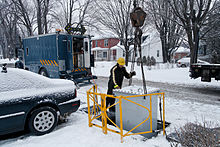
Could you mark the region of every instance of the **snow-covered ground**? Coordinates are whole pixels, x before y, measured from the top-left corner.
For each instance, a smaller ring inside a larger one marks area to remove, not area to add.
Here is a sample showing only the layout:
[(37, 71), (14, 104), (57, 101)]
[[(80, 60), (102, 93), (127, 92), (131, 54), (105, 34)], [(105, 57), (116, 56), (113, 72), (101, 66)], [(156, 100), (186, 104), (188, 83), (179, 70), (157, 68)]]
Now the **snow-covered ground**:
[[(77, 111), (76, 113), (71, 114), (67, 123), (62, 124), (49, 134), (42, 136), (33, 136), (25, 135), (25, 136), (7, 140), (0, 141), (0, 146), (13, 147), (45, 147), (51, 146), (66, 147), (72, 146), (83, 147), (113, 147), (111, 146), (118, 147), (124, 146), (127, 147), (146, 147), (144, 146), (153, 147), (166, 147), (170, 146), (169, 143), (161, 133), (156, 137), (144, 141), (142, 136), (138, 135), (126, 137), (124, 139), (124, 143), (120, 143), (120, 135), (110, 132), (109, 131), (107, 135), (103, 134), (101, 129), (96, 127), (88, 127), (88, 117), (86, 113), (81, 111)], [(199, 121), (197, 122), (210, 121), (220, 124), (220, 107), (216, 105), (205, 104), (189, 101), (174, 99), (171, 97), (166, 97), (165, 101), (166, 121), (171, 122), (171, 125), (166, 129), (167, 133), (173, 132), (175, 128), (182, 126), (188, 122), (192, 122)], [(162, 65), (159, 69), (156, 67), (151, 70), (145, 70), (146, 78), (151, 81), (158, 81), (170, 83), (181, 84), (186, 84), (200, 86), (220, 87), (220, 83), (213, 81), (210, 83), (202, 83), (199, 78), (198, 80), (190, 79), (188, 76), (188, 68), (176, 68), (168, 69)], [(93, 70), (95, 75), (102, 76), (109, 76), (109, 69), (116, 63), (108, 62), (98, 62)], [(83, 108), (87, 106), (87, 102), (86, 91), (92, 86), (90, 85), (82, 87), (78, 90), (78, 96), (81, 100), (82, 104), (79, 108)], [(108, 87), (101, 87), (101, 86), (97, 88), (101, 92), (105, 93)], [(139, 68), (140, 67), (136, 67), (137, 76), (135, 77), (141, 79)], [(95, 122), (100, 123), (99, 120)], [(128, 67), (128, 71), (130, 71)]]
[[(151, 70), (149, 70), (149, 67), (145, 66), (144, 65), (145, 78), (146, 80), (151, 81), (157, 82), (170, 83), (177, 84), (202, 86), (203, 87), (205, 86), (210, 87), (208, 86), (215, 87), (220, 87), (220, 81), (217, 81), (213, 79), (212, 80), (211, 82), (201, 82), (201, 78), (193, 79), (192, 80), (189, 76), (189, 68), (178, 68), (174, 65), (164, 64), (159, 64), (151, 67)], [(115, 62), (97, 62), (95, 63), (95, 67), (93, 70), (93, 74), (98, 76), (109, 77), (110, 73), (110, 69), (117, 63)], [(137, 74), (134, 78), (141, 79), (142, 79), (142, 76), (140, 66), (136, 66), (135, 64), (135, 70)], [(131, 66), (129, 62), (129, 64), (126, 68), (128, 73), (129, 71), (130, 73), (130, 68)]]
[[(67, 123), (62, 124), (56, 128), (56, 130), (49, 134), (42, 136), (26, 136), (21, 138), (17, 138), (13, 139), (0, 141), (0, 146), (13, 147), (46, 147), (50, 146), (67, 147), (71, 146), (84, 147), (113, 147), (111, 146), (120, 147), (143, 147), (145, 146), (152, 147), (156, 146), (161, 147), (169, 147), (169, 143), (161, 133), (157, 137), (144, 141), (143, 142), (143, 137), (138, 135), (134, 136), (124, 137), (124, 143), (120, 143), (120, 135), (110, 132), (109, 131), (107, 135), (103, 134), (101, 129), (96, 127), (88, 127), (88, 115), (84, 112), (78, 111), (78, 112), (71, 114)], [(186, 101), (178, 100), (170, 98), (166, 98), (166, 121), (171, 122), (171, 126), (166, 129), (168, 134), (174, 131), (174, 128), (182, 126), (188, 122), (193, 122), (197, 121), (202, 122), (203, 120), (210, 121), (217, 123), (220, 123), (220, 106), (207, 105)], [(78, 90), (78, 96), (82, 102), (87, 103), (86, 92), (92, 85), (83, 87)], [(106, 87), (99, 87), (99, 91), (106, 91)], [(82, 104), (81, 107), (82, 108), (87, 106), (87, 104)], [(99, 120), (95, 122), (100, 123)]]

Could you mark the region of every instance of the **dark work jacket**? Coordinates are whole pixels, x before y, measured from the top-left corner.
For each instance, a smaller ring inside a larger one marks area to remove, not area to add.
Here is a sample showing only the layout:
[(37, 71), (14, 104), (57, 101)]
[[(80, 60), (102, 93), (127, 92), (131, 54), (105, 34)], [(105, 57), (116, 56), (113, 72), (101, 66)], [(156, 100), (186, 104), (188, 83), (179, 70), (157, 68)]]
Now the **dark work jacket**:
[(118, 63), (117, 65), (116, 63), (115, 67), (114, 65), (110, 71), (110, 75), (108, 85), (108, 92), (106, 93), (111, 94), (112, 94), (112, 88), (113, 90), (115, 86), (118, 85), (121, 89), (123, 80), (124, 77), (128, 78), (127, 79), (131, 78), (131, 75), (126, 71), (125, 67), (120, 68)]

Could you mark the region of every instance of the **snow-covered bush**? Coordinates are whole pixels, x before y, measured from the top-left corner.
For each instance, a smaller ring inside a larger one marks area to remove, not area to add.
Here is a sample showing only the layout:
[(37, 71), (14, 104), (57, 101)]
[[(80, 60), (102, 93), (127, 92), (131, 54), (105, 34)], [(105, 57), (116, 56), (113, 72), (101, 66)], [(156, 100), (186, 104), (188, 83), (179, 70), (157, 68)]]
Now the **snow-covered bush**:
[[(199, 123), (197, 122), (195, 123), (188, 123), (182, 127), (179, 128), (176, 132), (178, 140), (178, 141), (182, 146), (193, 147), (216, 147), (220, 145), (220, 141), (219, 143), (220, 137), (220, 128), (212, 128), (212, 123), (208, 122)], [(177, 146), (178, 142), (176, 145), (171, 145), (173, 146)]]

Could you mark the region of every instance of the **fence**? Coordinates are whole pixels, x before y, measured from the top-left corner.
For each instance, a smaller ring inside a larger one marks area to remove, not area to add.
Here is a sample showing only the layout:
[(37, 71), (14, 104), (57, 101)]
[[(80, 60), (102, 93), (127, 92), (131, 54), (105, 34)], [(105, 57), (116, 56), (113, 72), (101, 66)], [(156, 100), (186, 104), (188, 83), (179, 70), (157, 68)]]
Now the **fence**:
[[(165, 135), (165, 103), (164, 99), (165, 99), (164, 93), (156, 93), (140, 95), (124, 96), (117, 96), (109, 95), (101, 93), (98, 93), (97, 89), (97, 85), (95, 85), (87, 91), (87, 95), (88, 113), (88, 117), (89, 127), (95, 126), (101, 128), (104, 134), (107, 134), (107, 130), (118, 134), (121, 136), (121, 142), (123, 142), (123, 137), (134, 135), (149, 133), (153, 133), (152, 126), (152, 97), (153, 95), (157, 95), (159, 99), (163, 99), (163, 116), (162, 114), (163, 120), (163, 135)], [(128, 101), (137, 105), (145, 109), (149, 112), (149, 116), (146, 116), (146, 119), (142, 122), (140, 123), (130, 130), (125, 132), (126, 133), (123, 132), (122, 107), (122, 99)], [(120, 128), (107, 114), (107, 110), (112, 107), (118, 105), (119, 105), (120, 119)], [(150, 97), (150, 108), (148, 108), (144, 106), (129, 99), (127, 98), (133, 98), (135, 97)], [(149, 120), (150, 120), (150, 131), (132, 133), (133, 129), (134, 130), (144, 123)], [(117, 102), (110, 106), (106, 108), (106, 97), (118, 99), (118, 102)], [(108, 128), (107, 124), (107, 120), (109, 120), (116, 128), (116, 130), (115, 130)], [(101, 119), (101, 125), (92, 122), (96, 119)]]

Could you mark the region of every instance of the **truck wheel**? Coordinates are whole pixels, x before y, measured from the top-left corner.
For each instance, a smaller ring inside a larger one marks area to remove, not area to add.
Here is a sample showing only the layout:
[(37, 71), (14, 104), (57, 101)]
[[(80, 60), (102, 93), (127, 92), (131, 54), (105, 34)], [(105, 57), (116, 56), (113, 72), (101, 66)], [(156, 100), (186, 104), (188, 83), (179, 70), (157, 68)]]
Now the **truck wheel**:
[(46, 134), (50, 132), (56, 127), (58, 120), (57, 112), (52, 108), (50, 107), (41, 107), (41, 108), (34, 110), (31, 114), (28, 125), (31, 132), (32, 133), (36, 135), (41, 135)]
[(46, 69), (42, 68), (40, 71), (40, 75), (42, 75), (46, 77), (48, 77), (48, 73), (47, 73)]

